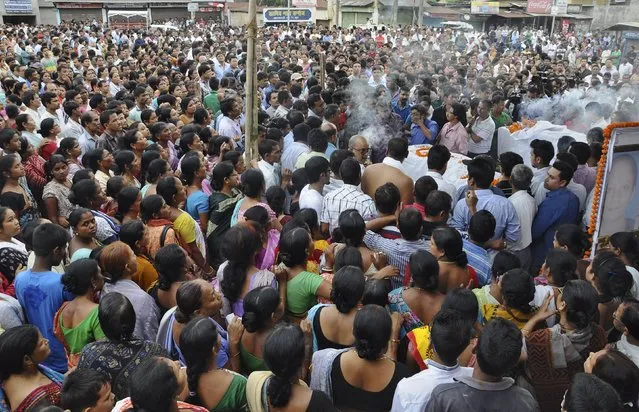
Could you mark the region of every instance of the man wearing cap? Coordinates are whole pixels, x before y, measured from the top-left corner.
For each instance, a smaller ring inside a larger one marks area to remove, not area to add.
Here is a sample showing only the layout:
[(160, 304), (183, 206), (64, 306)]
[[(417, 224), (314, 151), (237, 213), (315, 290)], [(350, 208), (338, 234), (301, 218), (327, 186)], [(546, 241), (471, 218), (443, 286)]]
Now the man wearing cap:
[(468, 193), (465, 199), (459, 200), (454, 208), (450, 223), (451, 226), (461, 231), (468, 231), (471, 216), (479, 210), (487, 210), (493, 215), (496, 221), (495, 234), (492, 240), (504, 239), (510, 243), (518, 241), (521, 236), (521, 225), (514, 206), (504, 197), (494, 194), (490, 187), (494, 178), (495, 170), (494, 163), (484, 157), (478, 157), (471, 160), (463, 160), (468, 169)]

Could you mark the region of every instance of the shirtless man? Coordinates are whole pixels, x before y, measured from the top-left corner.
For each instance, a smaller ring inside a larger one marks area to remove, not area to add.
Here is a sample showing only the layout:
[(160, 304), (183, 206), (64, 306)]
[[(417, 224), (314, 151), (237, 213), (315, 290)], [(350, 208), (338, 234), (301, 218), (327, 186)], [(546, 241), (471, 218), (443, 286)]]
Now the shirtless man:
[(389, 141), (387, 149), (387, 156), (382, 163), (370, 165), (365, 170), (362, 177), (361, 186), (363, 192), (374, 198), (375, 190), (384, 184), (390, 182), (394, 184), (399, 188), (403, 204), (409, 204), (413, 202), (413, 181), (403, 170), (402, 163), (408, 155), (408, 143), (406, 139), (402, 138), (394, 138)]

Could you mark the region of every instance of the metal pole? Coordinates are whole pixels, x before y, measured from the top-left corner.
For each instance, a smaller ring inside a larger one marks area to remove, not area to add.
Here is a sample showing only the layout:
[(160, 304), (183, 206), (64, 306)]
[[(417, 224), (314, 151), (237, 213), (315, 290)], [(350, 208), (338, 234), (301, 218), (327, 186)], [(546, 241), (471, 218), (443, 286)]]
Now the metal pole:
[(552, 18), (551, 30), (550, 35), (551, 36), (553, 35), (555, 26), (555, 15), (553, 15)]
[(290, 18), (291, 4), (291, 0), (288, 0), (287, 5), (287, 25), (290, 29)]
[(419, 0), (418, 19), (418, 28), (420, 28), (421, 29), (423, 25), (424, 1), (426, 0)]
[(247, 29), (247, 54), (246, 99), (246, 111), (245, 136), (245, 163), (248, 165), (256, 153), (255, 146), (257, 134), (257, 114), (258, 110), (257, 101), (257, 81), (256, 58), (256, 41), (257, 33), (256, 10), (256, 0), (249, 0), (248, 10), (249, 22)]

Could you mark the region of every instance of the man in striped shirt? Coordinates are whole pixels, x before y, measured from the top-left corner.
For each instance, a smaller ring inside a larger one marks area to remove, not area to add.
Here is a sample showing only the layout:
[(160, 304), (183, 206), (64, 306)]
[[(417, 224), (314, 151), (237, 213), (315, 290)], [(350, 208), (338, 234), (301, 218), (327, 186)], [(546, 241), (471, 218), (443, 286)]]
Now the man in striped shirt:
[(489, 212), (485, 210), (480, 210), (471, 217), (468, 232), (469, 239), (463, 239), (463, 249), (466, 253), (468, 260), (468, 264), (475, 270), (479, 284), (475, 287), (482, 287), (490, 282), (491, 278), (491, 269), (492, 263), (486, 245), (494, 235), (496, 223), (494, 216)]
[(320, 218), (322, 232), (328, 237), (338, 225), (338, 220), (341, 213), (346, 210), (351, 209), (356, 209), (365, 221), (371, 220), (377, 216), (377, 210), (373, 199), (358, 188), (361, 180), (361, 170), (357, 161), (353, 158), (345, 158), (340, 166), (339, 172), (344, 184), (339, 188), (328, 193), (324, 196)]

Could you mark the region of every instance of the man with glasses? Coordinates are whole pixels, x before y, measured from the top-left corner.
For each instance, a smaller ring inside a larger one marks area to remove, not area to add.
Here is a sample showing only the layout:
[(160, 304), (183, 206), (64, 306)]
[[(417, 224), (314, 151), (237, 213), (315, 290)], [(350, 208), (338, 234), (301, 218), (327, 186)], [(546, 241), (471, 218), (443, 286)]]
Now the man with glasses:
[(354, 153), (354, 158), (360, 163), (362, 171), (369, 161), (368, 158), (369, 156), (370, 148), (366, 138), (360, 135), (355, 135), (350, 138), (349, 143), (349, 150)]

